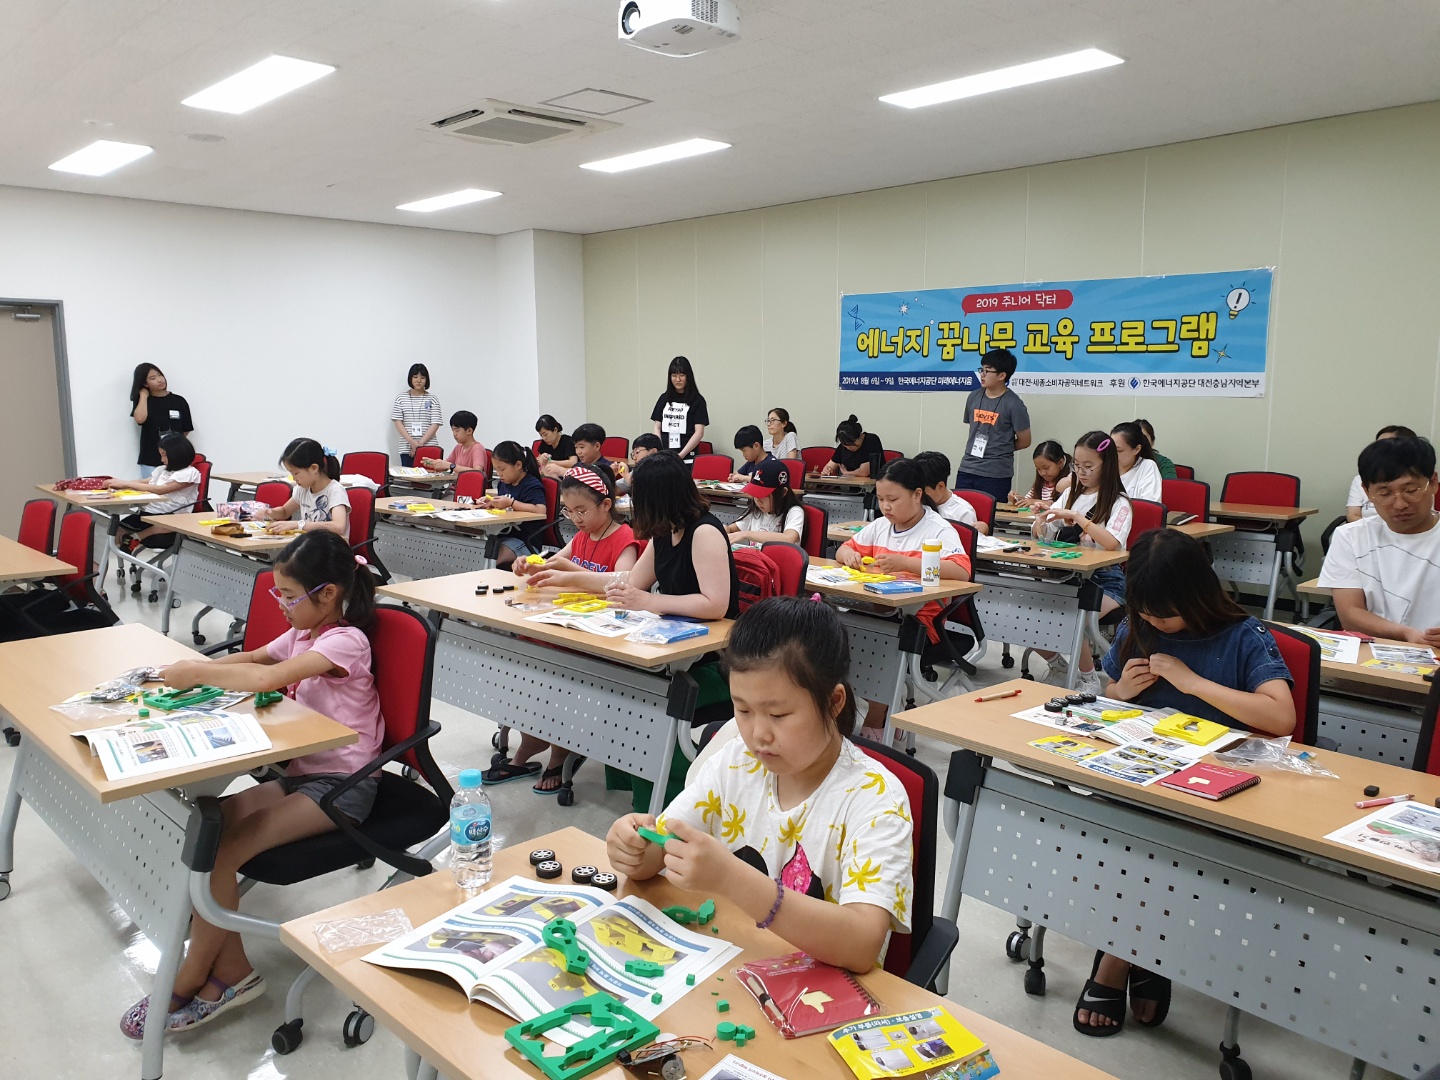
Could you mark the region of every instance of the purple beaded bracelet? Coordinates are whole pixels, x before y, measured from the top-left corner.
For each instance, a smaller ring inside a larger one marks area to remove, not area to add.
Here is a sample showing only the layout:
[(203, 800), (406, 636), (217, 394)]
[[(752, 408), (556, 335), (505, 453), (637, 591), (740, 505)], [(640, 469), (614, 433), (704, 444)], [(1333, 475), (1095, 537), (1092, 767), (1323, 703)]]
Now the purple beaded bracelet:
[(761, 922), (756, 923), (757, 929), (768, 929), (771, 925), (776, 917), (782, 905), (784, 893), (784, 887), (780, 880), (776, 879), (776, 884), (777, 890), (775, 902), (765, 919)]

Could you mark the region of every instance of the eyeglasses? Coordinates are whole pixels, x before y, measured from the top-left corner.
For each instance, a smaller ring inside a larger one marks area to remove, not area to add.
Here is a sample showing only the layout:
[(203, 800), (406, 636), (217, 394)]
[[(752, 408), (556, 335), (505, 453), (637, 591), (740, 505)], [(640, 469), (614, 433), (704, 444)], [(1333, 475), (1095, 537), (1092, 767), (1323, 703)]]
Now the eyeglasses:
[(1076, 462), (1073, 466), (1076, 473), (1081, 473), (1088, 474), (1094, 472), (1099, 466), (1095, 464), (1083, 464)]
[(292, 600), (286, 598), (280, 591), (278, 587), (270, 587), (269, 592), (284, 610), (289, 611), (331, 583), (327, 582), (317, 586), (302, 596)]
[(599, 509), (599, 504), (595, 504), (589, 507), (584, 507), (577, 509), (562, 507), (561, 511), (569, 520), (577, 520), (586, 516), (593, 511)]
[(1431, 492), (1430, 485), (1414, 485), (1398, 489), (1384, 489), (1366, 490), (1372, 502), (1400, 500), (1409, 503), (1421, 502), (1430, 497)]
[(977, 369), (977, 373), (981, 375), (998, 375), (1002, 373), (999, 370), (991, 367), (981, 367)]

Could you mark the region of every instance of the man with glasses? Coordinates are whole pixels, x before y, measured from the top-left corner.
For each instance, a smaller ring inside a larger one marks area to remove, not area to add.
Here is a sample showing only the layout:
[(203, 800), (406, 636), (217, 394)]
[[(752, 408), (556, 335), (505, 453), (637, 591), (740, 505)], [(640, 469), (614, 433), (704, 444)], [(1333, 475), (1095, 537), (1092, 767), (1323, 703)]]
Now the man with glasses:
[(955, 488), (965, 490), (978, 490), (992, 495), (999, 504), (1005, 502), (1012, 488), (1014, 451), (1028, 448), (1031, 443), (1030, 419), (1024, 401), (1007, 386), (1018, 365), (1015, 356), (1007, 349), (993, 349), (983, 355), (978, 369), (980, 388), (969, 395), (965, 408), (964, 419), (969, 428), (965, 452), (957, 473)]
[(1435, 449), (1426, 439), (1401, 437), (1377, 440), (1359, 454), (1358, 471), (1367, 498), (1374, 504), (1375, 514), (1336, 528), (1317, 584), (1332, 589), (1335, 607), (1344, 629), (1429, 646), (1440, 646), (1440, 527), (1440, 516), (1435, 509), (1437, 486)]

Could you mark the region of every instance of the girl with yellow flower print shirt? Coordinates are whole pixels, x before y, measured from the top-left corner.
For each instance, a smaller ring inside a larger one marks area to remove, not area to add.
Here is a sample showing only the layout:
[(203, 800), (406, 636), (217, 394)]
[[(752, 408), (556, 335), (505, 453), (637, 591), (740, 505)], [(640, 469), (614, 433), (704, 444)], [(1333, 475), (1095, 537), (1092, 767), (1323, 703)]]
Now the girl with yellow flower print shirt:
[(848, 685), (849, 653), (846, 631), (834, 611), (822, 603), (782, 596), (757, 603), (736, 622), (728, 646), (731, 694), (740, 735), (703, 764), (691, 783), (661, 815), (658, 826), (673, 836), (663, 849), (646, 841), (635, 829), (656, 824), (648, 815), (628, 814), (613, 825), (607, 838), (611, 866), (635, 880), (649, 879), (665, 867), (670, 881), (689, 891), (724, 896), (789, 943), (823, 961), (860, 972), (875, 966), (890, 930), (908, 931), (912, 876), (911, 814), (904, 787), (881, 765), (848, 740), (855, 721), (855, 697)]

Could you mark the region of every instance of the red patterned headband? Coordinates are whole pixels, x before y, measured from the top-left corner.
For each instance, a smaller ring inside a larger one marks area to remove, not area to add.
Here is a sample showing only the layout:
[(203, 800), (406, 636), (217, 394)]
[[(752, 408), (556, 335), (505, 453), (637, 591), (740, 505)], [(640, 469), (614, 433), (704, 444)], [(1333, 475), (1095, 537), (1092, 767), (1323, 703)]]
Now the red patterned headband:
[(609, 497), (609, 492), (603, 478), (593, 470), (583, 465), (576, 465), (565, 474), (567, 478), (574, 478), (597, 492), (603, 497)]

